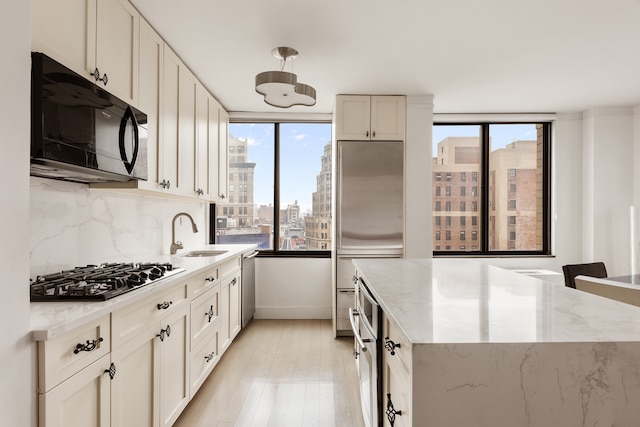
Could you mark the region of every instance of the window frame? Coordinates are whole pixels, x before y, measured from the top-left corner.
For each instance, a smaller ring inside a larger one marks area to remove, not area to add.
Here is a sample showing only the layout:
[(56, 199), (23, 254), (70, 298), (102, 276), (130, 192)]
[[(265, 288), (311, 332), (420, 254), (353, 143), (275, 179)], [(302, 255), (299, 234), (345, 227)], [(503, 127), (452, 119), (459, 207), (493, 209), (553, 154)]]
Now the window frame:
[[(471, 196), (477, 198), (477, 211), (473, 209), (474, 202), (472, 201), (471, 212), (479, 212), (477, 224), (478, 231), (472, 231), (471, 240), (479, 243), (478, 248), (470, 251), (433, 250), (433, 257), (448, 257), (453, 256), (470, 257), (511, 257), (534, 256), (551, 256), (551, 172), (552, 120), (544, 120), (502, 121), (476, 121), (452, 122), (435, 120), (432, 126), (480, 126), (480, 171), (471, 173), (471, 182), (479, 186), (479, 195), (471, 189)], [(542, 223), (542, 250), (489, 250), (489, 238), (490, 220), (489, 213), (490, 195), (488, 190), (490, 181), (489, 159), (491, 150), (490, 143), (490, 125), (526, 125), (542, 125)]]
[[(275, 225), (280, 223), (280, 213), (281, 209), (280, 202), (280, 125), (297, 124), (332, 124), (331, 120), (238, 120), (230, 119), (230, 124), (250, 124), (254, 123), (267, 124), (272, 124), (274, 127), (274, 169), (273, 214), (274, 218), (273, 237), (274, 247), (268, 250), (262, 249), (258, 249), (258, 257), (278, 257), (301, 258), (331, 258), (332, 254), (332, 248), (320, 250), (280, 250), (275, 243), (279, 241), (280, 233), (280, 227)], [(217, 212), (215, 204), (211, 204), (210, 211), (214, 217), (211, 222), (212, 226), (211, 238), (215, 239), (215, 213)], [(334, 181), (332, 180), (332, 187), (331, 191), (332, 207), (335, 193)], [(335, 144), (332, 144), (332, 157), (334, 156), (333, 149)], [(335, 222), (334, 214), (330, 221)], [(332, 235), (332, 245), (335, 244), (334, 240)], [(216, 243), (214, 240), (210, 243)]]

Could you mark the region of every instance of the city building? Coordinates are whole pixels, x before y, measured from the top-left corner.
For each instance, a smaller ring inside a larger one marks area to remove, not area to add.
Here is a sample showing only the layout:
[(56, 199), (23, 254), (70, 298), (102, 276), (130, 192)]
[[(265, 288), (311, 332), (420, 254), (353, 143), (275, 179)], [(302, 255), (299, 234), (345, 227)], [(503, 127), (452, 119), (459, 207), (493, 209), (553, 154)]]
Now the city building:
[[(539, 250), (542, 243), (541, 209), (542, 205), (538, 190), (541, 180), (538, 151), (542, 148), (537, 139), (513, 142), (491, 152), (489, 163), (489, 228), (489, 250)], [(482, 184), (480, 175), (480, 141), (478, 137), (448, 137), (437, 143), (437, 156), (433, 158), (433, 177), (432, 184), (433, 206), (433, 246), (435, 251), (480, 251), (481, 234), (480, 217)]]
[(323, 154), (321, 158), (321, 170), (317, 177), (317, 185), (316, 190), (313, 194), (312, 209), (311, 215), (307, 215), (304, 219), (305, 225), (305, 245), (308, 250), (327, 250), (331, 248), (332, 223), (331, 209), (332, 185), (331, 164), (332, 160), (331, 141), (325, 145)]

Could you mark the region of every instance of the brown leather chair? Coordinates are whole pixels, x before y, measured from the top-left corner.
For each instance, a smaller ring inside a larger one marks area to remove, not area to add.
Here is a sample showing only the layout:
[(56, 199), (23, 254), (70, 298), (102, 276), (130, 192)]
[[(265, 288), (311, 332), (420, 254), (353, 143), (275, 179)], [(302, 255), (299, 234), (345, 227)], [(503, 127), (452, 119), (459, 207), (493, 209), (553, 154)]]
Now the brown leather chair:
[(575, 281), (576, 276), (580, 275), (598, 278), (607, 278), (607, 273), (606, 268), (603, 262), (593, 262), (595, 263), (573, 264), (562, 266), (565, 280), (565, 286), (573, 288), (576, 288)]

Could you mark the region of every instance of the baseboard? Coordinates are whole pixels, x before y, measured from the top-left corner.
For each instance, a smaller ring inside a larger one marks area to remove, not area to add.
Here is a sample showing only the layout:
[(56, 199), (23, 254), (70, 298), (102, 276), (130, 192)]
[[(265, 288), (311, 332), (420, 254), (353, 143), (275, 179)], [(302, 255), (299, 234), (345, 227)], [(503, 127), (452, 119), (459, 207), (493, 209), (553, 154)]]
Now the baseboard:
[(312, 307), (256, 307), (254, 317), (256, 319), (331, 319), (331, 307), (320, 307), (314, 306)]

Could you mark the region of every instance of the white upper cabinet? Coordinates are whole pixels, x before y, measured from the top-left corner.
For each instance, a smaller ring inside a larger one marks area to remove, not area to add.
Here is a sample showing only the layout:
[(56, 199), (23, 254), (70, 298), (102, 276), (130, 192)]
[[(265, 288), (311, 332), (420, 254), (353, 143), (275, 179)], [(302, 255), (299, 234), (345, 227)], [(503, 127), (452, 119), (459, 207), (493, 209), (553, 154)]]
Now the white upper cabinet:
[(208, 174), (210, 194), (210, 199), (213, 201), (219, 201), (219, 172), (219, 155), (218, 151), (220, 134), (219, 128), (220, 124), (219, 118), (221, 107), (219, 103), (212, 97), (208, 97), (208, 118), (209, 140), (208, 163)]
[(176, 187), (182, 192), (191, 196), (196, 196), (196, 130), (196, 94), (198, 82), (195, 76), (182, 64), (179, 70), (179, 108), (178, 133), (179, 137), (178, 142), (178, 179)]
[(227, 200), (228, 194), (228, 136), (229, 114), (223, 109), (219, 107), (219, 130), (218, 153), (218, 201), (223, 202)]
[(137, 106), (138, 96), (138, 56), (139, 14), (126, 0), (55, 0), (33, 0), (32, 5), (32, 50), (42, 52), (90, 80), (102, 86), (111, 93), (131, 104)]
[(404, 96), (379, 96), (357, 95), (339, 95), (336, 99), (335, 117), (336, 127), (336, 140), (382, 140), (387, 141), (404, 140), (405, 136), (406, 118), (406, 100)]
[(88, 72), (95, 72), (99, 69), (101, 82), (107, 89), (111, 93), (133, 105), (138, 105), (138, 57), (139, 13), (125, 0), (98, 0), (97, 5), (95, 56), (89, 55), (88, 60), (95, 59), (93, 64), (88, 64)]
[(159, 163), (159, 154), (162, 148), (160, 144), (161, 92), (161, 87), (163, 75), (163, 41), (147, 22), (141, 19), (140, 23), (139, 72), (140, 76), (139, 83), (139, 107), (147, 116), (147, 157), (148, 181), (139, 181), (138, 186), (154, 190), (159, 188), (161, 170)]

